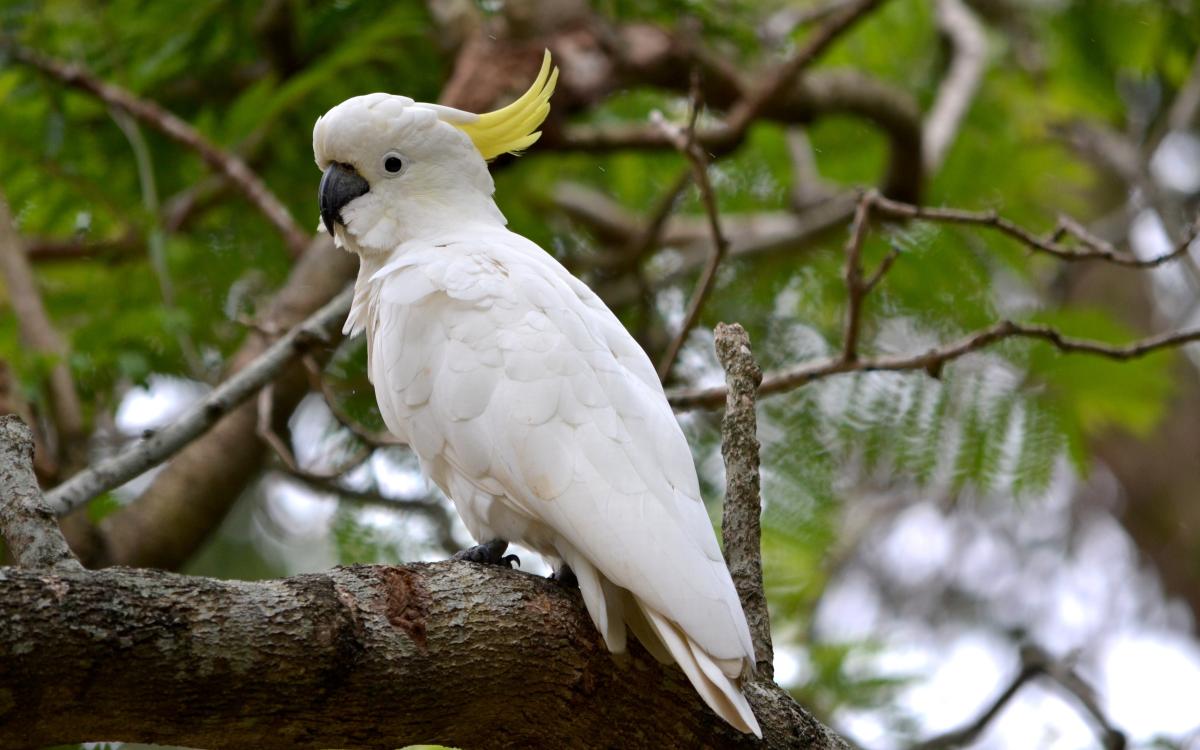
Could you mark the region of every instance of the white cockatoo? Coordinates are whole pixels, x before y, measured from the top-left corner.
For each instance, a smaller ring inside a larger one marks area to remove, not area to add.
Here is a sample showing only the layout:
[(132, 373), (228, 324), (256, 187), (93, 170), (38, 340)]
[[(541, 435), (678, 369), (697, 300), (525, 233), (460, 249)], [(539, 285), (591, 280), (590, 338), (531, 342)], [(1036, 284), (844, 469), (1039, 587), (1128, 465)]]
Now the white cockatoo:
[(346, 332), (366, 334), (369, 373), (386, 427), (413, 448), (425, 473), (449, 496), (479, 546), (467, 552), (467, 560), (507, 564), (507, 542), (518, 542), (573, 571), (590, 616), (612, 652), (624, 651), (627, 625), (650, 652), (665, 663), (677, 662), (711, 709), (734, 726), (761, 736), (760, 728), (739, 686), (755, 661), (746, 619), (706, 511), (689, 447), (647, 356), (601, 299), (539, 246), (505, 228), (486, 160), (527, 148), (538, 139), (557, 77), (547, 53), (540, 73), (529, 91), (509, 106), (484, 116), (382, 92), (351, 98), (334, 107), (314, 124), (314, 154), (323, 175), (319, 192), (322, 221), (339, 245), (359, 255), (361, 263)]

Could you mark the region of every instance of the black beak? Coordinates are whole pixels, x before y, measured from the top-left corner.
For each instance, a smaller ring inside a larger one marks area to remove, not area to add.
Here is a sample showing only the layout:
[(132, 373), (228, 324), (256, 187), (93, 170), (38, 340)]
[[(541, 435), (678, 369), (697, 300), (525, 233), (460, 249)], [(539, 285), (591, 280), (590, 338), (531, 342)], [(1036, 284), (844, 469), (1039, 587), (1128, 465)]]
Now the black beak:
[(369, 191), (369, 184), (349, 164), (333, 163), (325, 171), (319, 184), (319, 209), (324, 225), (332, 237), (334, 233), (334, 222), (342, 223), (341, 210), (346, 204)]

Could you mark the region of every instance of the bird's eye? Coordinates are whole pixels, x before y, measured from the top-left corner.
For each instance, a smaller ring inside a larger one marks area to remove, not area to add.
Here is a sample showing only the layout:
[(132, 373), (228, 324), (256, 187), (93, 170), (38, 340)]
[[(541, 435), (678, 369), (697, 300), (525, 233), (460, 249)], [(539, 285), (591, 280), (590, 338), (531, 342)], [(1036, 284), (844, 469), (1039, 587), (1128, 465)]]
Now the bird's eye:
[(388, 175), (393, 176), (400, 174), (404, 166), (404, 162), (398, 154), (392, 152), (385, 155), (383, 162), (383, 169)]

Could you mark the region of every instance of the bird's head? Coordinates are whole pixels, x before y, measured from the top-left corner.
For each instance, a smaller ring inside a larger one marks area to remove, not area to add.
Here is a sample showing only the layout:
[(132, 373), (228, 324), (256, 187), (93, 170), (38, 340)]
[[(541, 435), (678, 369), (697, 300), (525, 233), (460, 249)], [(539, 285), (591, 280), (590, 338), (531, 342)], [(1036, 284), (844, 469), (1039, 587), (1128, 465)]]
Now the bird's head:
[(407, 97), (377, 93), (350, 98), (334, 107), (315, 122), (313, 138), (316, 163), (323, 172), (318, 197), (323, 227), (340, 242), (360, 252), (390, 251), (403, 239), (476, 220), (505, 221), (492, 200), (493, 184), (485, 162), (501, 154), (523, 150), (540, 138), (538, 127), (547, 115), (558, 72), (551, 67), (547, 51), (539, 75), (528, 91), (507, 107), (481, 115), (434, 104), (416, 102)]

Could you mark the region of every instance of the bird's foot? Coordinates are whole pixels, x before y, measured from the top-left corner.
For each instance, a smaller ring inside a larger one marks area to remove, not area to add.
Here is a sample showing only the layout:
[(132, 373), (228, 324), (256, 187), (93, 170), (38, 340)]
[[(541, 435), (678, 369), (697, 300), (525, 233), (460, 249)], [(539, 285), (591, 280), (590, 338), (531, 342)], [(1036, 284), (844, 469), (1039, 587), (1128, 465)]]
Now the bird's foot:
[(578, 580), (571, 568), (567, 565), (563, 564), (548, 577), (550, 579), (567, 588), (579, 588)]
[(508, 568), (512, 568), (520, 565), (520, 558), (514, 554), (505, 555), (504, 553), (508, 546), (508, 541), (497, 539), (483, 544), (477, 545), (461, 551), (453, 555), (452, 560), (463, 560), (476, 563), (496, 565)]

